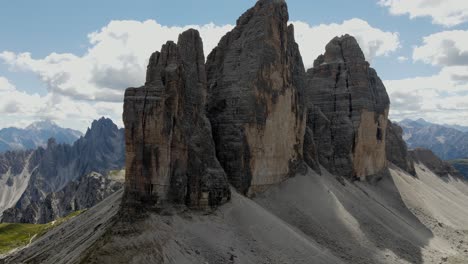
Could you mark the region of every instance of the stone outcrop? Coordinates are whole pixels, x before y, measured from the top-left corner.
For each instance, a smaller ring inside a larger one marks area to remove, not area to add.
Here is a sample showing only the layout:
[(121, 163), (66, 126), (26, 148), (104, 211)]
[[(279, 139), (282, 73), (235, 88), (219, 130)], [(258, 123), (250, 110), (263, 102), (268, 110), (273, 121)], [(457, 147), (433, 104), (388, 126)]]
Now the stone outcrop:
[(386, 138), (386, 152), (387, 160), (414, 176), (416, 175), (416, 173), (413, 160), (410, 157), (406, 143), (403, 139), (403, 130), (400, 126), (395, 123), (393, 123), (389, 120), (387, 125)]
[(294, 170), (302, 156), (303, 138), (305, 131), (305, 110), (301, 96), (305, 83), (305, 73), (298, 47), (294, 40), (294, 31), (292, 26), (288, 27), (288, 13), (285, 1), (279, 0), (261, 0), (238, 19), (236, 27), (221, 39), (217, 47), (212, 51), (207, 60), (208, 92), (208, 116), (212, 125), (217, 156), (223, 167), (231, 183), (239, 192), (250, 195), (285, 180)]
[[(374, 69), (369, 66), (355, 38), (347, 35), (340, 37), (336, 37), (327, 45), (325, 54), (319, 56), (314, 63), (314, 67), (307, 72), (307, 88), (305, 92), (308, 109), (308, 119), (307, 126), (312, 132), (318, 153), (318, 161), (328, 170), (337, 175), (363, 180), (368, 176), (377, 174), (387, 167), (385, 149), (386, 129), (388, 120), (389, 100), (385, 87)], [(305, 149), (309, 148), (306, 144)]]
[(180, 35), (177, 44), (171, 41), (162, 46), (162, 51), (153, 53), (149, 61), (145, 86), (138, 88), (128, 88), (125, 93), (123, 120), (125, 124), (126, 152), (126, 203), (145, 201), (151, 204), (167, 201), (187, 205), (193, 208), (204, 208), (213, 207), (223, 203), (230, 198), (229, 185), (225, 174), (216, 157), (210, 124), (205, 114), (206, 88), (206, 74), (202, 41), (197, 30), (188, 30)]
[(462, 177), (464, 176), (449, 163), (442, 160), (431, 151), (432, 150), (421, 148), (415, 148), (417, 149), (410, 150), (409, 153), (412, 159), (416, 162), (424, 164), (428, 168), (435, 173), (441, 177), (446, 177), (450, 175), (456, 177), (464, 178)]

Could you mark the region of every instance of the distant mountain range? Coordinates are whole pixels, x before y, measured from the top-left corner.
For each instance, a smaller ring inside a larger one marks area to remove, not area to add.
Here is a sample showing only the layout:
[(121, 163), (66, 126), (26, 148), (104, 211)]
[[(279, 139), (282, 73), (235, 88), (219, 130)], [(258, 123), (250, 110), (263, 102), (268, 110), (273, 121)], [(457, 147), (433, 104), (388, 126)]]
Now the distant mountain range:
[(403, 129), (404, 133), (403, 137), (407, 143), (409, 148), (416, 148), (418, 147), (430, 149), (443, 160), (449, 160), (460, 159), (468, 157), (468, 134), (468, 127), (448, 125), (441, 125), (428, 122), (423, 119), (414, 120), (406, 119), (398, 123)]
[(444, 124), (443, 126), (450, 128), (451, 128), (464, 132), (468, 132), (468, 126), (452, 125)]
[(33, 123), (25, 128), (23, 129), (13, 127), (1, 129), (0, 132), (0, 153), (12, 150), (20, 150), (35, 149), (38, 147), (45, 147), (49, 138), (55, 138), (56, 142), (60, 144), (61, 143), (71, 144), (81, 137), (83, 134), (79, 131), (67, 128), (62, 128), (52, 121), (47, 120)]
[(88, 208), (92, 206), (120, 188), (121, 184), (115, 181), (116, 176), (121, 175), (125, 162), (124, 131), (116, 126), (110, 119), (103, 118), (93, 122), (87, 133), (72, 144), (59, 143), (53, 138), (49, 139), (45, 147), (39, 147), (34, 150), (27, 150), (9, 151), (0, 155), (0, 214), (2, 222), (46, 223), (64, 216), (73, 211)]

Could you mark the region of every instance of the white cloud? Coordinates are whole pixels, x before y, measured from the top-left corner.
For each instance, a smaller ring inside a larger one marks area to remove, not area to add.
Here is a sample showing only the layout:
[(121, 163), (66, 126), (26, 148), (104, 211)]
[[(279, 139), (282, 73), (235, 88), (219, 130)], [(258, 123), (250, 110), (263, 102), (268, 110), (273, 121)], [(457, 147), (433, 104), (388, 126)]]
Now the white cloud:
[(421, 62), (439, 67), (441, 71), (431, 76), (422, 76), (398, 80), (384, 81), (392, 101), (391, 116), (396, 119), (421, 117), (437, 123), (447, 123), (463, 125), (468, 125), (468, 31), (457, 30), (455, 31), (446, 31), (433, 34), (423, 38), (423, 44), (414, 48), (413, 53), (413, 60), (417, 62)]
[[(222, 36), (232, 29), (232, 25), (219, 26), (215, 24), (178, 26), (167, 27), (153, 20), (139, 21), (124, 21), (113, 21), (99, 30), (88, 35), (89, 42), (87, 51), (82, 55), (67, 53), (52, 53), (43, 58), (35, 58), (30, 52), (16, 53), (6, 51), (0, 52), (0, 59), (13, 69), (37, 74), (48, 90), (48, 95), (42, 96), (17, 91), (8, 80), (0, 78), (0, 90), (9, 92), (0, 98), (1, 127), (18, 123), (18, 119), (25, 120), (52, 119), (61, 125), (84, 130), (91, 120), (103, 116), (109, 117), (122, 126), (121, 118), (124, 89), (128, 87), (138, 87), (144, 83), (147, 63), (150, 55), (169, 40), (177, 41), (178, 35), (189, 28), (194, 28), (200, 31), (204, 43), (205, 57), (217, 45)], [(349, 33), (355, 36), (369, 60), (377, 56), (385, 56), (399, 48), (399, 37), (397, 33), (385, 32), (371, 26), (361, 19), (351, 19), (338, 24), (312, 26), (300, 21), (294, 22), (296, 35), (306, 66), (311, 66), (318, 55), (324, 52), (325, 46), (333, 37)]]
[(296, 40), (300, 47), (301, 52), (306, 68), (313, 67), (313, 61), (321, 54), (325, 51), (325, 45), (336, 36), (347, 34), (353, 35), (357, 40), (362, 49), (367, 60), (369, 61), (378, 56), (385, 56), (395, 51), (400, 47), (399, 34), (394, 32), (386, 32), (373, 27), (363, 20), (355, 18), (343, 22), (340, 24), (323, 24), (315, 26), (310, 26), (309, 24), (299, 21), (294, 21)]
[(447, 31), (436, 33), (423, 38), (423, 45), (415, 48), (413, 54), (413, 60), (422, 62), (436, 66), (445, 66), (468, 65), (468, 31), (458, 30), (453, 31)]
[(82, 57), (72, 54), (61, 54), (53, 53), (42, 59), (34, 59), (30, 53), (23, 53), (17, 54), (7, 51), (0, 53), (0, 58), (12, 67), (21, 70), (35, 72), (47, 86), (49, 91), (71, 97), (76, 99), (117, 102), (122, 101), (124, 89), (131, 86), (139, 86), (143, 84), (145, 75), (147, 62), (150, 55), (157, 50), (168, 40), (176, 41), (180, 33), (190, 28), (198, 29), (204, 39), (205, 51), (211, 51), (222, 36), (233, 27), (229, 25), (221, 26), (210, 24), (201, 26), (193, 25), (181, 27), (167, 27), (159, 24), (153, 20), (148, 20), (143, 22), (135, 21), (112, 21), (100, 30), (88, 35), (90, 46), (87, 52)]
[(402, 63), (408, 61), (408, 58), (404, 56), (399, 56), (397, 59), (398, 61)]
[(4, 77), (1, 77), (0, 75), (0, 92), (3, 92), (12, 91), (16, 89), (14, 85), (10, 83), (10, 81)]
[(53, 120), (64, 126), (80, 130), (85, 130), (92, 120), (102, 116), (111, 117), (118, 125), (122, 126), (120, 115), (121, 115), (122, 103), (96, 102), (75, 100), (69, 97), (63, 96), (58, 94), (50, 93), (44, 96), (36, 94), (30, 94), (17, 90), (15, 86), (7, 79), (0, 76), (0, 116), (3, 116), (0, 120), (0, 127), (16, 126), (23, 127), (35, 121), (47, 119)]
[(411, 19), (419, 17), (431, 17), (434, 24), (444, 25), (448, 27), (458, 25), (468, 21), (468, 1), (462, 0), (380, 0), (379, 3), (382, 6), (388, 7), (391, 14), (396, 15), (403, 15), (408, 14)]
[(391, 109), (391, 118), (399, 120), (407, 117), (411, 118), (420, 117), (430, 120), (437, 123), (448, 123), (464, 125), (468, 125), (468, 66), (453, 66), (443, 68), (439, 73), (432, 76), (410, 78), (399, 80), (389, 80), (384, 82), (392, 102)]

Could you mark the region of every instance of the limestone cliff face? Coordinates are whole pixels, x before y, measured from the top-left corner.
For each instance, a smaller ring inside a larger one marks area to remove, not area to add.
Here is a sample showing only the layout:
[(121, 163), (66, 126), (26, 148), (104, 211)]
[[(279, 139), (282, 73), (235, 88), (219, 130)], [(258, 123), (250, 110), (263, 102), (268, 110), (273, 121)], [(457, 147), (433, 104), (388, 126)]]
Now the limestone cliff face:
[(416, 175), (415, 167), (414, 166), (414, 162), (408, 153), (408, 149), (406, 143), (403, 139), (403, 129), (399, 126), (389, 120), (388, 122), (386, 136), (386, 150), (387, 160), (414, 176)]
[(288, 29), (288, 14), (286, 2), (277, 0), (261, 0), (238, 19), (236, 27), (221, 39), (218, 45), (209, 56), (207, 62), (208, 89), (209, 95), (208, 110), (216, 146), (217, 156), (227, 174), (230, 181), (241, 193), (250, 194), (260, 191), (287, 178), (302, 157), (303, 136), (305, 129), (305, 110), (300, 94), (305, 85), (304, 68), (298, 47), (294, 40), (294, 31), (292, 26)]
[(202, 208), (219, 205), (229, 199), (230, 193), (227, 178), (216, 157), (210, 124), (204, 113), (206, 96), (206, 76), (202, 41), (197, 30), (188, 30), (180, 35), (177, 44), (170, 41), (162, 47), (161, 52), (156, 52), (151, 56), (148, 67), (146, 85), (140, 88), (130, 88), (126, 90), (123, 117), (125, 125), (126, 149), (126, 191), (128, 199), (158, 202), (169, 201)]
[(336, 37), (327, 45), (325, 54), (319, 56), (314, 63), (314, 67), (307, 72), (307, 88), (305, 92), (308, 109), (308, 118), (307, 127), (312, 131), (313, 140), (305, 140), (317, 143), (318, 161), (330, 171), (338, 175), (356, 178), (363, 180), (368, 176), (376, 174), (386, 167), (385, 136), (388, 119), (389, 98), (383, 84), (374, 69), (370, 68), (356, 40), (348, 35)]

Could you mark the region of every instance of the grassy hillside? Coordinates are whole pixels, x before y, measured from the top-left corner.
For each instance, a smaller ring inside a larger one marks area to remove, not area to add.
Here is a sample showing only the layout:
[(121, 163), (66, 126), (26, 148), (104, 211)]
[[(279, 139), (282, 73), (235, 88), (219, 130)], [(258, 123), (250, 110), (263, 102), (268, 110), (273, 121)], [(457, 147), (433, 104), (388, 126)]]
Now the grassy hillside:
[(78, 215), (84, 211), (77, 211), (65, 217), (52, 222), (47, 224), (30, 224), (8, 223), (4, 223), (0, 224), (0, 254), (4, 254), (16, 248), (28, 245), (29, 243), (45, 234), (49, 230), (57, 226)]
[(464, 175), (467, 180), (468, 178), (468, 159), (456, 159), (458, 160), (453, 160), (449, 161), (452, 165)]

